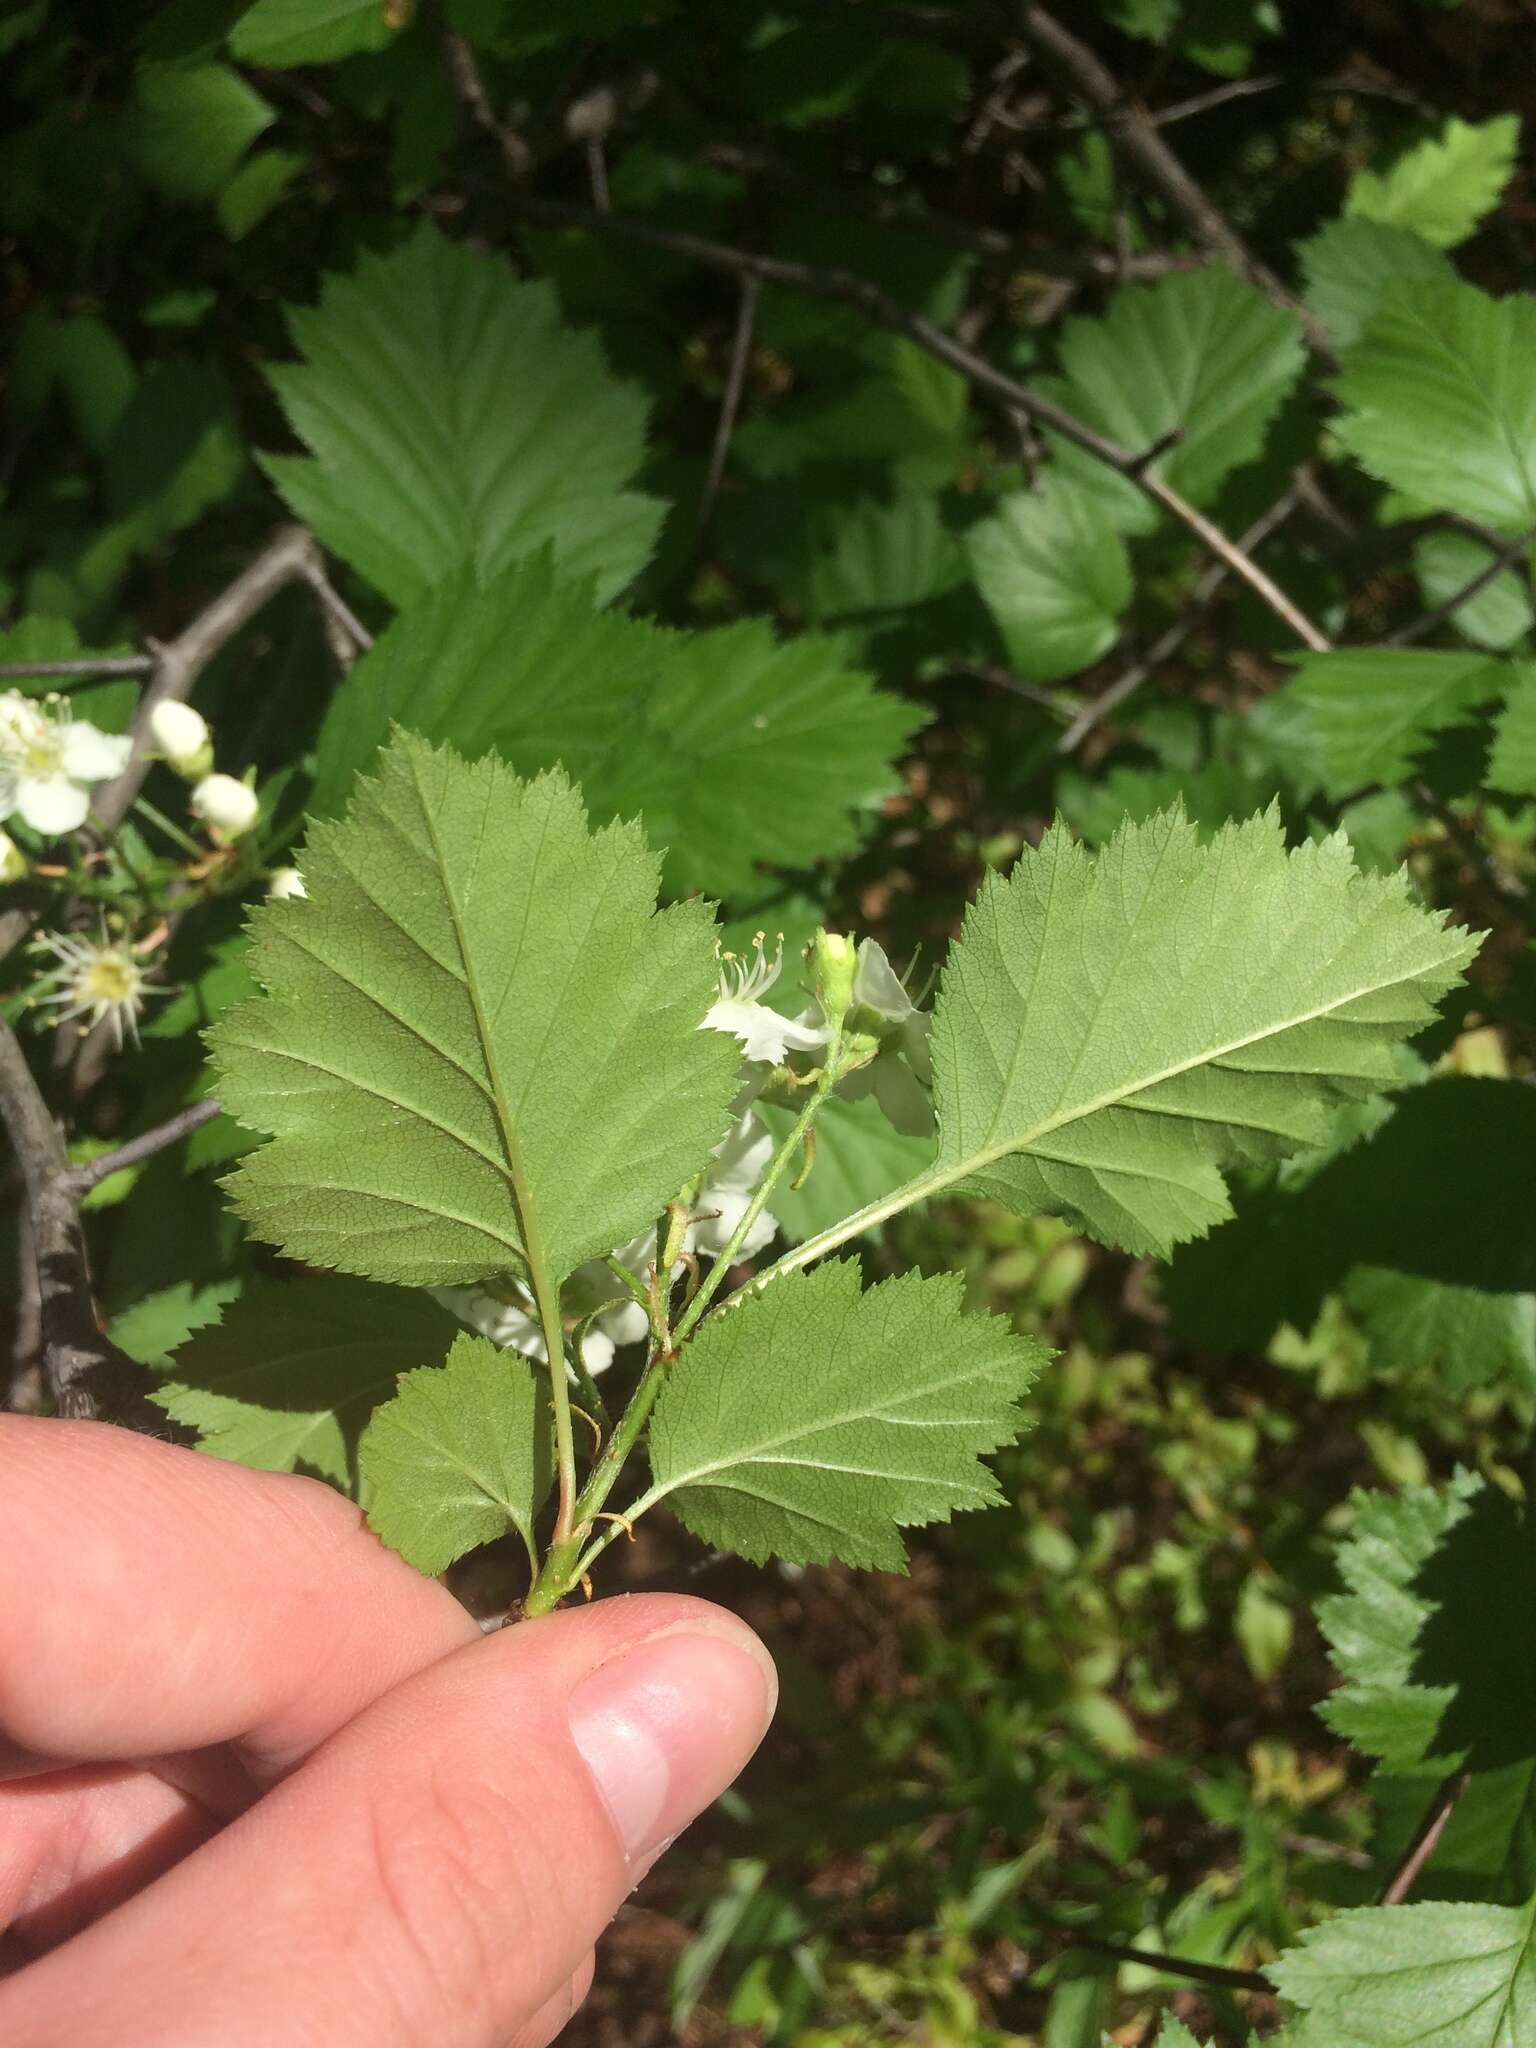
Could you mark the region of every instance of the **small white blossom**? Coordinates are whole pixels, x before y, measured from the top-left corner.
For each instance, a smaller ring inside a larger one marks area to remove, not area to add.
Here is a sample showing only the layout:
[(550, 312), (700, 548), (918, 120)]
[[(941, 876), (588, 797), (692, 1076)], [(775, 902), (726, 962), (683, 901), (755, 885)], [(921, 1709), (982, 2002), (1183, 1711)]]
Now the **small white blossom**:
[(918, 1009), (878, 943), (868, 938), (860, 943), (848, 1017), (850, 1027), (880, 1041), (880, 1050), (872, 1062), (846, 1075), (836, 1091), (851, 1100), (873, 1093), (892, 1126), (908, 1135), (928, 1136), (936, 1126), (931, 1101), (932, 1069), (928, 1014)]
[(269, 900), (285, 900), (307, 897), (307, 890), (301, 873), (296, 867), (286, 866), (274, 870), (269, 878), (266, 894)]
[(0, 884), (12, 883), (23, 878), (28, 870), (27, 860), (10, 836), (0, 828)]
[(15, 690), (0, 694), (0, 820), (18, 813), (29, 828), (50, 838), (79, 828), (87, 818), (91, 785), (119, 774), (128, 762), (132, 743), (128, 737), (105, 734), (88, 721), (69, 718), (62, 700), (49, 699), (40, 704)]
[(776, 983), (782, 967), (783, 936), (771, 961), (765, 953), (765, 934), (757, 933), (752, 955), (744, 959), (728, 953), (720, 954), (719, 995), (699, 1027), (734, 1035), (741, 1041), (747, 1059), (775, 1066), (783, 1062), (789, 1049), (812, 1051), (826, 1044), (829, 1035), (824, 1022), (787, 1018), (758, 1000)]
[[(745, 1211), (775, 1152), (773, 1137), (748, 1110), (737, 1121), (717, 1151), (694, 1206), (695, 1219), (688, 1231), (689, 1248), (713, 1256), (722, 1251)], [(750, 1257), (768, 1245), (778, 1229), (778, 1223), (765, 1207), (736, 1251), (739, 1258)]]
[(149, 724), (153, 739), (172, 767), (190, 780), (197, 781), (208, 774), (213, 764), (211, 736), (207, 722), (193, 707), (173, 699), (159, 702), (150, 713)]
[(59, 964), (44, 977), (40, 986), (51, 991), (40, 998), (45, 1003), (63, 1005), (61, 1019), (85, 1018), (89, 1027), (110, 1019), (116, 1044), (121, 1048), (125, 1033), (138, 1043), (137, 1020), (147, 992), (145, 971), (126, 940), (93, 941), (81, 935), (44, 934), (37, 943), (51, 953)]
[(225, 839), (234, 839), (247, 832), (256, 821), (259, 813), (259, 804), (255, 791), (246, 783), (224, 773), (213, 773), (203, 778), (194, 788), (191, 797), (191, 808), (195, 815)]

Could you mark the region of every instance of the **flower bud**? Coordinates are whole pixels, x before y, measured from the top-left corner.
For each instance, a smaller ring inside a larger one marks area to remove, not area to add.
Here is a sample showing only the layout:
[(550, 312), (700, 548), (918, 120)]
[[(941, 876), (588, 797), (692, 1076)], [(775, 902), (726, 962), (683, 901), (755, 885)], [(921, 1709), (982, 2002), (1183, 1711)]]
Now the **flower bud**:
[(0, 884), (13, 883), (23, 878), (28, 871), (28, 862), (18, 846), (4, 830), (0, 828)]
[(271, 871), (266, 892), (268, 899), (276, 901), (307, 897), (307, 892), (301, 872), (295, 867), (285, 866)]
[(259, 803), (254, 790), (246, 783), (224, 773), (212, 773), (198, 782), (191, 795), (191, 811), (220, 837), (230, 841), (248, 831), (255, 823), (259, 814)]
[(856, 948), (851, 938), (819, 928), (811, 945), (815, 993), (828, 1025), (834, 1027), (842, 1021), (851, 1003), (857, 957)]
[(150, 713), (149, 724), (152, 737), (171, 766), (188, 781), (198, 782), (212, 770), (213, 753), (209, 728), (204, 718), (190, 706), (175, 700), (166, 700), (156, 705)]

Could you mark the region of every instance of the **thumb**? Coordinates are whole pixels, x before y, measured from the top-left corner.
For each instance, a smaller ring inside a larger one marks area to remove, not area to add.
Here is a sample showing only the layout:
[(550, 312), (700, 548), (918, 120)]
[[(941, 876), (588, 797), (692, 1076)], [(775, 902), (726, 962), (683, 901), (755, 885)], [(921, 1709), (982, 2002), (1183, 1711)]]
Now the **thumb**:
[(17, 2048), (68, 2040), (77, 2048), (184, 2048), (217, 2040), (223, 2048), (267, 2048), (273, 2040), (325, 2041), (328, 2048), (490, 2048), (547, 2041), (562, 2023), (594, 1940), (656, 1854), (729, 1784), (757, 1746), (772, 1712), (776, 1685), (768, 1654), (742, 1623), (701, 1601), (644, 1595), (523, 1624), (458, 1650), (384, 1694), (237, 1821), (133, 1900), (0, 1987), (0, 2035)]

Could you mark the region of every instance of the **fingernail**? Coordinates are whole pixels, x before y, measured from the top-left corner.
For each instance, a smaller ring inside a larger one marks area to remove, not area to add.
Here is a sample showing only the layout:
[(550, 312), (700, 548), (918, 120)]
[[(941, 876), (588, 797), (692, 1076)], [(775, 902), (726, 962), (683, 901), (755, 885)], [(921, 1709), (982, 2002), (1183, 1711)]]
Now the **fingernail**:
[(649, 1638), (590, 1673), (573, 1692), (569, 1709), (572, 1736), (596, 1783), (631, 1862), (653, 1853), (707, 1807), (743, 1768), (767, 1729), (777, 1697), (776, 1676), (766, 1651), (744, 1630), (690, 1621)]

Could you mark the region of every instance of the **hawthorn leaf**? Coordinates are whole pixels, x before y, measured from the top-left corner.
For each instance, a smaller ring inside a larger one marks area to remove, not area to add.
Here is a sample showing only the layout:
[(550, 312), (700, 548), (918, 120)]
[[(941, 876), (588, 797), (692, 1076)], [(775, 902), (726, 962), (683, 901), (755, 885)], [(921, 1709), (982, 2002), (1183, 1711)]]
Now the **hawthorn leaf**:
[(1321, 788), (1330, 796), (1341, 797), (1365, 785), (1395, 783), (1408, 778), (1415, 758), (1438, 732), (1462, 719), (1507, 688), (1512, 671), (1479, 649), (1448, 650), (1378, 647), (1354, 647), (1300, 656), (1294, 680), (1266, 701), (1257, 722), (1260, 731), (1275, 730), (1281, 720), (1297, 719)]
[(1123, 544), (1099, 502), (1064, 477), (1050, 475), (1036, 491), (1013, 494), (967, 535), (967, 548), (978, 589), (996, 623), (1015, 671), (1027, 679), (1048, 683), (1086, 668), (1113, 645), (1133, 590), (1130, 562)]
[(1337, 349), (1351, 348), (1360, 338), (1385, 289), (1406, 281), (1455, 282), (1457, 274), (1449, 258), (1408, 229), (1365, 218), (1347, 217), (1331, 222), (1298, 247), (1297, 253), (1306, 282), (1306, 300)]
[(1527, 1619), (1536, 1596), (1536, 1568), (1519, 1511), (1506, 1495), (1465, 1470), (1443, 1487), (1416, 1487), (1399, 1494), (1355, 1493), (1352, 1533), (1339, 1548), (1338, 1563), (1347, 1591), (1318, 1602), (1318, 1620), (1344, 1683), (1321, 1705), (1321, 1716), (1334, 1731), (1393, 1771), (1482, 1771), (1536, 1758), (1536, 1642)]
[(515, 1530), (534, 1559), (533, 1521), (550, 1488), (553, 1462), (549, 1408), (529, 1361), (480, 1337), (460, 1331), (442, 1365), (421, 1367), (401, 1374), (396, 1394), (376, 1408), (362, 1436), (358, 1456), (363, 1504), (373, 1530), (420, 1571), (434, 1576), (472, 1548)]
[(1197, 2038), (1176, 2016), (1169, 2014), (1164, 2017), (1156, 2041), (1155, 2048), (1201, 2048)]
[[(1086, 423), (1136, 455), (1173, 434), (1180, 437), (1150, 470), (1197, 504), (1209, 503), (1229, 474), (1260, 456), (1269, 425), (1304, 368), (1304, 348), (1298, 321), (1220, 265), (1210, 264), (1147, 284), (1121, 288), (1103, 319), (1082, 317), (1066, 322), (1059, 347), (1062, 377), (1039, 380), (1040, 386)], [(1061, 466), (1102, 504), (1116, 527), (1131, 534), (1153, 531), (1162, 515), (1134, 485), (1081, 451), (1054, 441)]]
[(1341, 443), (1373, 476), (1422, 505), (1454, 512), (1513, 536), (1536, 525), (1536, 296), (1494, 299), (1467, 283), (1413, 281), (1385, 291), (1361, 341), (1347, 353), (1333, 389), (1343, 408), (1332, 429)]
[(1363, 1326), (1370, 1344), (1372, 1369), (1386, 1375), (1415, 1371), (1435, 1374), (1445, 1391), (1454, 1395), (1501, 1383), (1536, 1395), (1536, 1296), (1528, 1292), (1494, 1291), (1436, 1281), (1377, 1265), (1361, 1265), (1351, 1272), (1341, 1289), (1343, 1300)]
[(1352, 179), (1345, 203), (1345, 214), (1404, 228), (1436, 248), (1452, 248), (1468, 238), (1499, 199), (1514, 170), (1519, 148), (1519, 116), (1509, 112), (1475, 124), (1450, 116), (1437, 137), (1431, 137), (1405, 152), (1384, 172), (1364, 168)]
[(1307, 2016), (1288, 2037), (1294, 2048), (1417, 2048), (1432, 2040), (1436, 2048), (1521, 2048), (1536, 2036), (1536, 1900), (1519, 1907), (1437, 1902), (1360, 1908), (1340, 1913), (1307, 1933), (1266, 1970), (1282, 1996)]
[(1003, 878), (989, 877), (967, 915), (942, 977), (931, 1030), (941, 1145), (922, 1192), (953, 1186), (1021, 1213), (1052, 1213), (1125, 1250), (1161, 1255), (1231, 1214), (1221, 1168), (1319, 1142), (1330, 1102), (1375, 1091), (1395, 1078), (1394, 1044), (1432, 1020), (1434, 1000), (1456, 983), (1479, 942), (1416, 903), (1405, 874), (1360, 874), (1341, 835), (1287, 852), (1277, 811), (1221, 828), (1206, 844), (1179, 809), (1122, 828), (1095, 856), (1058, 825)]
[(833, 1259), (806, 1275), (793, 1275), (707, 1322), (671, 1366), (649, 1428), (649, 1451), (655, 1483), (646, 1502), (666, 1498), (695, 1536), (753, 1561), (829, 1562), (904, 1572), (907, 1560), (899, 1529), (948, 1519), (957, 1510), (991, 1505), (1002, 1498), (994, 1478), (978, 1459), (1014, 1438), (1023, 1424), (1015, 1404), (1049, 1354), (1036, 1340), (1016, 1335), (1002, 1317), (963, 1314), (960, 1276), (905, 1274), (863, 1291), (857, 1263)]
[(408, 9), (396, 9), (397, 19), (383, 0), (258, 0), (242, 14), (229, 34), (230, 52), (243, 62), (277, 68), (335, 61), (361, 52), (382, 50), (388, 45), (410, 14)]
[(625, 489), (645, 454), (647, 404), (639, 392), (611, 378), (595, 338), (564, 326), (550, 285), (518, 279), (501, 260), (472, 253), (425, 224), (408, 243), (386, 256), (364, 255), (351, 276), (329, 278), (316, 308), (289, 308), (289, 325), (305, 360), (267, 371), (287, 416), (312, 457), (266, 456), (262, 463), (297, 516), (396, 605), (405, 605), (467, 565), (484, 581), (539, 546), (551, 545), (566, 572), (592, 575), (605, 599), (630, 582), (652, 552), (664, 509), (660, 502)]
[(576, 1266), (645, 1230), (724, 1133), (738, 1072), (734, 1042), (697, 1028), (717, 991), (711, 910), (700, 901), (656, 910), (660, 861), (633, 823), (589, 830), (579, 794), (558, 769), (525, 783), (494, 757), (475, 762), (399, 733), (341, 821), (315, 823), (298, 858), (309, 896), (265, 904), (253, 914), (250, 967), (267, 994), (228, 1011), (209, 1034), (227, 1110), (274, 1141), (246, 1157), (227, 1184), (252, 1229), (303, 1261), (403, 1284), (473, 1284), (506, 1269), (553, 1290)]
[(941, 596), (965, 581), (965, 563), (955, 539), (945, 526), (935, 496), (911, 490), (888, 505), (872, 499), (830, 507), (808, 524), (804, 562), (791, 572), (810, 618), (829, 621), (900, 610)]
[(707, 633), (682, 634), (617, 614), (595, 612), (589, 589), (561, 581), (546, 555), (520, 564), (480, 591), (467, 571), (400, 616), (337, 692), (321, 735), (314, 804), (321, 813), (339, 807), (357, 770), (368, 768), (393, 719), (472, 753), (494, 747), (526, 772), (560, 763), (579, 783), (594, 819), (641, 814), (652, 843), (667, 847), (663, 873), (669, 893), (698, 888), (729, 896), (760, 886), (759, 865), (809, 866), (853, 851), (860, 839), (857, 811), (871, 809), (898, 786), (893, 762), (920, 721), (918, 710), (845, 666), (837, 642), (814, 633), (780, 643), (764, 623), (749, 620)]
[[(1525, 638), (1536, 619), (1527, 582), (1510, 566), (1497, 573), (1452, 613), (1450, 623), (1472, 644), (1498, 652), (1507, 651)], [(1493, 551), (1474, 537), (1454, 531), (1428, 534), (1415, 545), (1413, 561), (1423, 597), (1430, 607), (1449, 602), (1493, 564)]]
[(172, 1353), (196, 1331), (218, 1320), (228, 1304), (241, 1293), (241, 1283), (233, 1278), (204, 1284), (183, 1280), (143, 1297), (111, 1318), (110, 1335), (113, 1343), (131, 1358), (162, 1371), (169, 1369)]
[(125, 118), (128, 147), (147, 183), (171, 199), (189, 202), (211, 200), (229, 182), (250, 145), (276, 118), (273, 110), (237, 72), (221, 64), (194, 65), (144, 63), (135, 72), (132, 100)]
[[(851, 1101), (832, 1095), (817, 1116), (814, 1156), (809, 1173), (797, 1189), (786, 1178), (775, 1191), (769, 1206), (791, 1243), (833, 1226), (858, 1209), (876, 1202), (929, 1167), (935, 1150), (931, 1137), (911, 1136), (894, 1128), (873, 1094)], [(780, 1142), (786, 1138), (795, 1118), (789, 1109), (758, 1104), (756, 1114)]]
[[(1458, 1356), (1447, 1384), (1466, 1386), (1497, 1379), (1501, 1359), (1510, 1356), (1536, 1285), (1536, 1247), (1524, 1220), (1536, 1198), (1536, 1097), (1528, 1087), (1507, 1080), (1452, 1074), (1342, 1112), (1326, 1149), (1288, 1161), (1272, 1181), (1242, 1197), (1236, 1218), (1201, 1243), (1180, 1250), (1165, 1277), (1164, 1294), (1180, 1338), (1214, 1350), (1261, 1349), (1281, 1321), (1308, 1330), (1331, 1292), (1340, 1290), (1370, 1317), (1382, 1307), (1388, 1319), (1380, 1341), (1390, 1341), (1391, 1301), (1382, 1302), (1382, 1282), (1365, 1277), (1381, 1270), (1446, 1292), (1444, 1303), (1422, 1297), (1413, 1355), (1394, 1362), (1423, 1365), (1443, 1343), (1455, 1342)], [(1488, 1298), (1484, 1314), (1453, 1323), (1456, 1301), (1475, 1292)], [(1479, 1348), (1490, 1319), (1517, 1325), (1487, 1355)]]
[(255, 1280), (217, 1323), (194, 1329), (166, 1366), (167, 1377), (150, 1395), (174, 1420), (198, 1429), (204, 1452), (260, 1469), (291, 1471), (301, 1466), (350, 1489), (359, 1433), (373, 1408), (390, 1393), (397, 1372), (443, 1359), (460, 1328), (454, 1317), (427, 1294), (339, 1276)]
[(1496, 724), (1494, 742), (1488, 766), (1488, 780), (1493, 788), (1516, 796), (1536, 796), (1536, 664), (1521, 664), (1520, 679), (1508, 696)]

